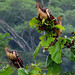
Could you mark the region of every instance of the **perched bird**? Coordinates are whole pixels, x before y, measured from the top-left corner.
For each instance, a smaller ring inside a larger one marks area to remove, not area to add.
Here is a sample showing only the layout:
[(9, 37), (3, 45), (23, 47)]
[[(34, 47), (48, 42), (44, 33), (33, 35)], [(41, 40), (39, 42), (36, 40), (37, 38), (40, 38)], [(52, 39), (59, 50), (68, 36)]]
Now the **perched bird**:
[[(59, 37), (62, 32), (62, 30), (60, 29), (55, 29), (56, 35), (57, 33), (57, 39)], [(62, 26), (61, 19), (63, 16), (59, 16), (61, 17), (58, 17), (57, 21), (58, 19), (58, 25)]]
[(5, 46), (5, 51), (8, 57), (11, 61), (11, 65), (12, 65), (17, 69), (21, 67), (23, 68), (23, 62), (19, 56), (19, 54), (17, 53), (18, 52), (14, 50), (12, 51), (8, 49), (10, 48), (6, 47)]
[(51, 12), (48, 8), (42, 8), (40, 4), (38, 3), (36, 3), (36, 7), (38, 11), (38, 19), (41, 20), (43, 19), (52, 21), (53, 20), (55, 26), (57, 23), (57, 22), (55, 18)]

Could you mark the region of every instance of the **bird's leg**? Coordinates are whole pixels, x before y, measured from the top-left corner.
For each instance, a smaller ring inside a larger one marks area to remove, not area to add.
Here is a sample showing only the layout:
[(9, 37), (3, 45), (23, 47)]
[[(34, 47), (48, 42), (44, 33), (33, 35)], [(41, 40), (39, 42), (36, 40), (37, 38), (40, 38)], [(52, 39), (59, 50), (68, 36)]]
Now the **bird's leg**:
[(21, 67), (18, 61), (14, 63), (18, 64), (19, 67)]
[(21, 67), (19, 63), (17, 61), (17, 63), (19, 66), (20, 67)]
[(14, 63), (11, 61), (10, 64), (11, 65)]
[(11, 65), (17, 69), (14, 65), (12, 61), (10, 64)]

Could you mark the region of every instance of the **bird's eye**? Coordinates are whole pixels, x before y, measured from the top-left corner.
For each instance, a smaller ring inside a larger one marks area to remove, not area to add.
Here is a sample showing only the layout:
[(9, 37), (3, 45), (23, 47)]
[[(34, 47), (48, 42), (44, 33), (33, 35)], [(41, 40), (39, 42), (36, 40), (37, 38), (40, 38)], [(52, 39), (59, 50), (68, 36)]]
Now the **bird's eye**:
[(36, 7), (39, 7), (39, 5), (36, 5)]

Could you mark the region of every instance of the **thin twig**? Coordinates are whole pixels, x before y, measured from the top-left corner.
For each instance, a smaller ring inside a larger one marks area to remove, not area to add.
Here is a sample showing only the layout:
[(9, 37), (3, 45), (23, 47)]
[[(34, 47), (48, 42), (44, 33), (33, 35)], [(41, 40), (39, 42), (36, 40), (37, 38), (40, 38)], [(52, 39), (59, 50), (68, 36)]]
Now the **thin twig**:
[(0, 62), (0, 64), (11, 64), (8, 62)]

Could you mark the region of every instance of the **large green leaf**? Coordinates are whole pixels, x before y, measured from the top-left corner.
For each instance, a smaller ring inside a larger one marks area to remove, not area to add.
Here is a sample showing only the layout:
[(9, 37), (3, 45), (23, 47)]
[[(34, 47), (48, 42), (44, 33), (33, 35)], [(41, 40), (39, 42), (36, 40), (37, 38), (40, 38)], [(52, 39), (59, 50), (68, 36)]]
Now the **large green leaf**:
[(51, 57), (50, 53), (46, 61), (46, 66), (48, 70), (47, 73), (47, 75), (59, 75), (60, 71), (61, 73), (61, 68), (59, 64), (57, 64), (53, 61), (52, 61)]
[(41, 46), (40, 42), (39, 44), (35, 50), (33, 56), (33, 58), (35, 58), (39, 51), (41, 47)]
[(8, 65), (6, 66), (5, 66), (1, 69), (0, 74), (1, 75), (11, 75), (13, 73), (13, 69)]
[(25, 69), (23, 68), (19, 68), (18, 71), (18, 75), (28, 75), (25, 71)]
[(48, 52), (49, 50), (49, 54), (51, 54), (51, 56), (52, 60), (56, 62), (57, 64), (62, 62), (61, 57), (61, 47), (60, 42), (56, 42), (54, 46), (49, 47)]
[(65, 38), (61, 38), (60, 36), (59, 41), (56, 42), (54, 46), (50, 46), (48, 50), (50, 52), (48, 53), (52, 55), (51, 56), (52, 60), (56, 62), (57, 64), (62, 62), (61, 58), (62, 54), (61, 55), (62, 52), (61, 51), (63, 47), (66, 42)]
[(53, 62), (53, 64), (51, 63), (48, 67), (47, 75), (59, 75), (61, 71), (61, 69), (60, 65)]
[(31, 28), (34, 28), (35, 25), (38, 24), (38, 20), (34, 17), (33, 19), (32, 17), (32, 21), (31, 19), (29, 23)]

